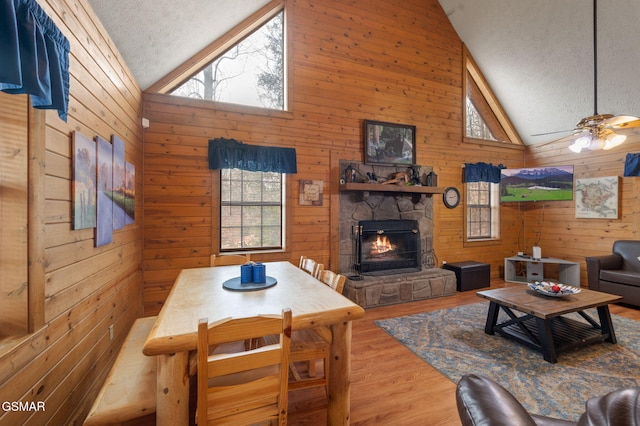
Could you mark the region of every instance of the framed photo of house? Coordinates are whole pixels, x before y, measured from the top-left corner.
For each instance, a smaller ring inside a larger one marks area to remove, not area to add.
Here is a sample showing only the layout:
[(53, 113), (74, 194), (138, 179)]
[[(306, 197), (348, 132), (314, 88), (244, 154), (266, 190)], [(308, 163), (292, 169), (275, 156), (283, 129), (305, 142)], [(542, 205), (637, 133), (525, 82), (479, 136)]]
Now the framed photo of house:
[(364, 126), (363, 130), (364, 140), (365, 164), (373, 164), (410, 165), (415, 164), (416, 158), (416, 126), (368, 120), (364, 120)]

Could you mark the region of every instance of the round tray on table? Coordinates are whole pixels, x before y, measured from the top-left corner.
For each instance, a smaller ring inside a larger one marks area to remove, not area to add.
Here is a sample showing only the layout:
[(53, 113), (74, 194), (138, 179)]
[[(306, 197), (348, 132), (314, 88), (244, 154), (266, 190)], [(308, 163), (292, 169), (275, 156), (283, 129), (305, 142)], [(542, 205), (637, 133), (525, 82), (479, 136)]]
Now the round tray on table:
[(267, 275), (265, 282), (259, 283), (253, 282), (245, 283), (241, 283), (240, 277), (231, 278), (223, 283), (223, 288), (233, 291), (255, 291), (264, 289), (275, 286), (277, 284), (277, 280), (273, 277)]

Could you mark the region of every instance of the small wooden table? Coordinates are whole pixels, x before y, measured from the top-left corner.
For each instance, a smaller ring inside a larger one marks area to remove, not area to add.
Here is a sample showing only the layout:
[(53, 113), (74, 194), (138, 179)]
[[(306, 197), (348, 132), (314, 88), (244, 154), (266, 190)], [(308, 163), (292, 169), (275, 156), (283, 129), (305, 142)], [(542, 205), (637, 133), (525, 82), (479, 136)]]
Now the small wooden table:
[[(616, 339), (608, 305), (621, 300), (620, 296), (583, 289), (577, 294), (557, 298), (542, 295), (524, 286), (511, 287), (479, 291), (477, 295), (490, 301), (484, 333), (491, 335), (498, 333), (542, 352), (544, 360), (555, 364), (559, 352), (593, 343), (605, 341), (616, 343)], [(599, 323), (583, 311), (590, 308), (597, 308)], [(500, 308), (509, 316), (509, 320), (499, 324), (497, 322)], [(574, 312), (578, 313), (585, 321), (580, 321), (562, 316)], [(518, 316), (513, 310), (525, 314)]]
[(197, 327), (199, 318), (207, 317), (210, 323), (233, 317), (246, 317), (261, 314), (280, 314), (283, 307), (292, 308), (292, 326), (294, 330), (328, 325), (332, 332), (330, 357), (327, 423), (333, 425), (349, 424), (350, 383), (351, 321), (364, 316), (364, 309), (289, 262), (266, 263), (266, 275), (277, 279), (277, 285), (263, 290), (243, 292), (226, 290), (222, 285), (226, 280), (240, 276), (240, 266), (221, 266), (182, 270), (179, 275), (145, 343), (143, 351), (146, 355), (158, 355), (156, 412), (158, 425), (189, 425), (188, 413), (189, 389), (188, 368), (189, 352), (197, 349)]

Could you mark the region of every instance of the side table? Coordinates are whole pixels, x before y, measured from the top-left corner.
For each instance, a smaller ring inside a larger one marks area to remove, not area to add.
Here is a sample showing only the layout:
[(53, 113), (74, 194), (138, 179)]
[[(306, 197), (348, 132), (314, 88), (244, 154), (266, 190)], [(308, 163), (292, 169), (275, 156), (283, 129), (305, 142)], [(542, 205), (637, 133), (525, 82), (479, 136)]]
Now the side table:
[[(541, 281), (545, 280), (543, 272), (544, 264), (558, 264), (558, 282), (565, 284), (580, 287), (580, 263), (556, 258), (550, 258), (532, 259), (531, 257), (517, 256), (513, 256), (504, 259), (504, 271), (505, 281), (517, 283), (526, 283), (536, 281)], [(526, 277), (517, 276), (516, 271), (518, 262), (522, 262), (526, 263)]]

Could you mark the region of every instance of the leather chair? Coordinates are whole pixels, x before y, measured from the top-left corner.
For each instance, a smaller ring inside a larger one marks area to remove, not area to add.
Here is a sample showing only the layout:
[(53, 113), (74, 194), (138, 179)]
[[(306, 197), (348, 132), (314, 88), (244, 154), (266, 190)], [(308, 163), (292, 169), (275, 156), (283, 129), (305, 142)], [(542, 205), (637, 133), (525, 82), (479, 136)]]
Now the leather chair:
[(599, 256), (586, 257), (588, 284), (589, 289), (623, 296), (621, 303), (640, 307), (640, 240), (619, 240), (614, 242), (611, 254)]
[(515, 426), (576, 426), (635, 425), (640, 424), (640, 387), (628, 388), (615, 391), (603, 396), (589, 399), (585, 404), (585, 411), (577, 422), (559, 419), (528, 413), (520, 403), (504, 388), (489, 378), (473, 375), (465, 375), (459, 381), (456, 391), (456, 399), (459, 416), (463, 426), (502, 426), (506, 425)]

